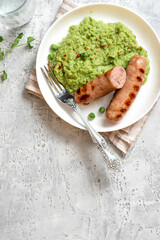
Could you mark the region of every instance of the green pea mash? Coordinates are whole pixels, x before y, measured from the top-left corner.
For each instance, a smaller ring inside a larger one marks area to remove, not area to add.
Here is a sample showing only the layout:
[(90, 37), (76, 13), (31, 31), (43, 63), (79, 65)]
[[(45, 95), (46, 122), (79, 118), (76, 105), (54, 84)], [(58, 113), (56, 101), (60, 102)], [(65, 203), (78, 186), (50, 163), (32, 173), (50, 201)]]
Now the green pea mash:
[(79, 25), (74, 25), (70, 27), (67, 35), (61, 42), (56, 45), (52, 43), (50, 58), (54, 66), (54, 72), (59, 81), (63, 84), (70, 93), (74, 93), (77, 89), (89, 81), (95, 78), (117, 65), (120, 65), (126, 68), (133, 55), (139, 55), (144, 57), (147, 61), (147, 65), (145, 77), (144, 82), (146, 81), (150, 70), (148, 55), (145, 49), (138, 45), (136, 38), (132, 31), (120, 22), (112, 23), (105, 23), (102, 21), (97, 21), (90, 17), (85, 17), (80, 23)]

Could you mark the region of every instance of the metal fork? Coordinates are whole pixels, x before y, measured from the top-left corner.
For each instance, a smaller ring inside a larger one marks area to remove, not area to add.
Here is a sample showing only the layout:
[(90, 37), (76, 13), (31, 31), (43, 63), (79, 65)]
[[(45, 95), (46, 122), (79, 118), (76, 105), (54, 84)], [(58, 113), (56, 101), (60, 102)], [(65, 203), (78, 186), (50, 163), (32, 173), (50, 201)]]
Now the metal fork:
[(121, 165), (121, 161), (119, 157), (115, 154), (111, 150), (107, 144), (107, 143), (103, 137), (91, 126), (87, 120), (83, 115), (80, 109), (76, 103), (74, 99), (74, 96), (67, 91), (62, 84), (60, 84), (53, 71), (52, 67), (49, 66), (49, 63), (47, 68), (45, 65), (41, 70), (45, 77), (55, 97), (61, 102), (66, 104), (71, 107), (74, 111), (81, 119), (85, 125), (93, 141), (93, 142), (97, 144), (98, 149), (100, 149), (105, 160), (109, 168), (116, 170), (118, 170), (119, 169)]

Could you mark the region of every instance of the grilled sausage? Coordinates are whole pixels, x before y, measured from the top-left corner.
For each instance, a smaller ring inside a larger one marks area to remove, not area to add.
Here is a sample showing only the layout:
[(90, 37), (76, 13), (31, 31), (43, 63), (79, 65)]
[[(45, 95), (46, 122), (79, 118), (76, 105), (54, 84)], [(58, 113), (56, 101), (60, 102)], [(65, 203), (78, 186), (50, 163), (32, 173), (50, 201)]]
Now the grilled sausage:
[(116, 122), (120, 121), (127, 112), (138, 93), (142, 85), (145, 73), (146, 67), (146, 59), (140, 56), (136, 55), (135, 54), (129, 63), (126, 70), (126, 81), (122, 89), (116, 91), (107, 109), (106, 110), (106, 115), (107, 119), (112, 120), (110, 121)]
[(74, 96), (75, 98), (76, 103), (81, 104), (87, 104), (99, 98), (104, 96), (109, 93), (117, 89), (122, 88), (125, 82), (126, 78), (126, 72), (124, 68), (120, 66), (116, 66), (93, 80), (88, 82), (81, 87), (76, 91)]

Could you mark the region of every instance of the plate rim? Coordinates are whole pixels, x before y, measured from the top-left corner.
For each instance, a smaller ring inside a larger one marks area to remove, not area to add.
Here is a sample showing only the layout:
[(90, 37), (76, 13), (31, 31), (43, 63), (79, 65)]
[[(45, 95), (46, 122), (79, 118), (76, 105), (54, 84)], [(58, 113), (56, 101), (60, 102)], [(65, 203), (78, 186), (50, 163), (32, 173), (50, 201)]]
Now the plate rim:
[[(45, 33), (40, 43), (37, 54), (36, 59), (36, 73), (38, 69), (38, 60), (40, 49), (44, 41), (46, 36), (54, 26), (56, 24), (62, 19), (66, 16), (70, 14), (79, 9), (85, 8), (90, 6), (101, 5), (101, 6), (103, 5), (108, 6), (122, 8), (120, 9), (126, 10), (132, 14), (139, 18), (146, 24), (147, 24), (154, 35), (156, 39), (159, 44), (159, 48), (160, 46), (160, 39), (157, 34), (156, 32), (150, 24), (141, 15), (134, 10), (134, 11), (125, 6), (121, 6), (117, 4), (110, 3), (106, 3), (100, 2), (102, 3), (91, 3), (79, 6), (76, 7), (68, 11), (61, 16), (57, 19), (56, 20), (54, 19), (52, 24), (51, 25)], [(40, 86), (38, 78), (38, 73), (37, 75), (37, 79), (38, 85), (43, 96), (46, 102), (53, 112), (63, 120), (69, 124), (73, 126), (83, 130), (88, 130), (83, 125), (78, 122), (74, 120), (73, 122), (69, 122), (57, 114), (58, 113), (54, 111), (48, 102), (43, 94), (43, 91)], [(150, 112), (153, 107), (156, 103), (160, 95), (160, 86), (157, 95), (154, 100), (150, 106), (137, 120), (127, 124), (126, 125), (124, 128), (128, 127), (142, 119), (146, 114)], [(124, 129), (119, 127), (115, 130), (107, 130), (106, 132), (118, 131), (119, 130)], [(101, 130), (97, 132), (105, 132)], [(61, 8), (60, 6), (59, 10)], [(57, 14), (55, 17), (56, 18)]]

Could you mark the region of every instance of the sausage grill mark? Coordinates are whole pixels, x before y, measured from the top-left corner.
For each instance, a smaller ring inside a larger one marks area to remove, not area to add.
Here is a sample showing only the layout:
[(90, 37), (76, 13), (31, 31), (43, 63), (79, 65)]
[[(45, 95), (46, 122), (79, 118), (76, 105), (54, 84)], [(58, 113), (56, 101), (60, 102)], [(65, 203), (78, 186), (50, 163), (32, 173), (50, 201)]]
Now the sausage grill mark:
[(82, 95), (82, 97), (80, 99), (81, 101), (86, 100), (91, 96), (87, 94), (84, 95)]
[(132, 100), (128, 99), (125, 101), (125, 105), (129, 107), (131, 105), (131, 101)]
[(91, 90), (93, 91), (94, 90), (94, 86), (92, 81), (90, 82), (91, 84)]
[(115, 117), (118, 119), (122, 117), (122, 116), (123, 115), (119, 114)]
[(125, 113), (127, 110), (128, 109), (122, 108), (120, 111), (123, 113)]
[(77, 94), (80, 94), (80, 89), (78, 89), (77, 92)]
[(143, 75), (145, 71), (144, 70), (144, 69), (140, 68), (139, 70)]
[(133, 88), (137, 93), (139, 90), (139, 86), (138, 85), (134, 85)]
[(92, 82), (91, 87), (92, 92), (94, 90), (94, 86)]
[(141, 82), (142, 80), (142, 78), (138, 76), (137, 77), (138, 82)]
[(85, 92), (86, 92), (87, 89), (86, 84), (82, 86), (82, 91)]
[(129, 95), (130, 99), (133, 99), (137, 96), (135, 94), (131, 92)]

